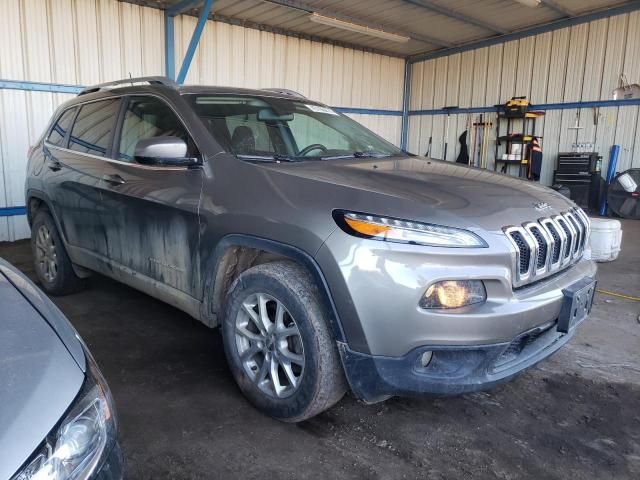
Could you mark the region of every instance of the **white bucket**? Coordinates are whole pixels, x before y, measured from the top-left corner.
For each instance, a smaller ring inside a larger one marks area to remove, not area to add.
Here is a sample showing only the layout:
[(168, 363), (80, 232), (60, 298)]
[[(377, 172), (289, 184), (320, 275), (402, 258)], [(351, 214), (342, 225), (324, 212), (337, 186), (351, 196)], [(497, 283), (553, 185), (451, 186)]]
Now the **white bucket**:
[(618, 220), (613, 219), (591, 218), (591, 234), (590, 238), (591, 254), (591, 258), (596, 261), (601, 262), (613, 261), (617, 258), (621, 248), (622, 233), (621, 224)]

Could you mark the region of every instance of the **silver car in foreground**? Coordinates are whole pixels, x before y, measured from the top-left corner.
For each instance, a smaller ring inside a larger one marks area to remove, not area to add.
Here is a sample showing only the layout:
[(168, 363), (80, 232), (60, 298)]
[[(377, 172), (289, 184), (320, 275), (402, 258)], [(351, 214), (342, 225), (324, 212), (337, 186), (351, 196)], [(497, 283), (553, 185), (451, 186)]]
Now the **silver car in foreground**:
[(91, 479), (117, 480), (123, 477), (122, 459), (116, 436), (116, 420), (114, 407), (108, 387), (86, 346), (60, 311), (25, 277), (0, 258), (0, 480), (62, 480)]

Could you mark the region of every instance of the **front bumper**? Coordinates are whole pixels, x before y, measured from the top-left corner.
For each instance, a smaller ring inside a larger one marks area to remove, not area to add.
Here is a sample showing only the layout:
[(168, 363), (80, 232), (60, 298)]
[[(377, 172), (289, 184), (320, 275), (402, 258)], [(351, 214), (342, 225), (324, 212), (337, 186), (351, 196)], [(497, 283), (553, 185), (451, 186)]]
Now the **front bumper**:
[[(354, 351), (342, 342), (338, 344), (347, 378), (354, 394), (360, 399), (368, 403), (382, 401), (392, 396), (412, 396), (429, 394), (438, 395), (454, 395), (488, 389), (505, 382), (559, 350), (574, 335), (575, 327), (566, 334), (556, 332), (557, 322), (551, 322), (523, 333), (510, 342), (475, 346), (425, 346), (417, 348), (402, 357), (389, 357), (369, 355)], [(421, 358), (425, 352), (433, 352), (431, 360), (426, 367), (422, 367)]]

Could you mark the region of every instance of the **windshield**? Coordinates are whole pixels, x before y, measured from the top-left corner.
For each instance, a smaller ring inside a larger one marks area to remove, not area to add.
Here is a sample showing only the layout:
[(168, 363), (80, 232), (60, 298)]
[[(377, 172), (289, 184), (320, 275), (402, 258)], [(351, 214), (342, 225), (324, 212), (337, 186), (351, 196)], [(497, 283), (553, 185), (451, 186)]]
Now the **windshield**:
[(359, 157), (385, 157), (402, 155), (401, 150), (384, 140), (353, 120), (327, 107), (316, 104), (310, 101), (248, 96), (190, 94), (185, 96), (217, 141), (224, 149), (240, 158), (259, 160), (326, 160)]

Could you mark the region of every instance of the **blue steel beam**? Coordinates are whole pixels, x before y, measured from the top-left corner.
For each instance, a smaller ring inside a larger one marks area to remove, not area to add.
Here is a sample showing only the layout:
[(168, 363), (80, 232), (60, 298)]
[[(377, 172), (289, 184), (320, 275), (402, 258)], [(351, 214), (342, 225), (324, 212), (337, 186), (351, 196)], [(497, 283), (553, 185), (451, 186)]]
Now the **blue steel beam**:
[(174, 17), (167, 14), (165, 9), (165, 74), (169, 79), (175, 80), (175, 45), (174, 22)]
[(184, 59), (179, 73), (177, 79), (177, 83), (182, 84), (184, 82), (194, 55), (197, 48), (208, 18), (213, 6), (214, 0), (205, 0), (196, 27), (194, 31)]
[(83, 88), (75, 85), (51, 83), (45, 83), (25, 81), (0, 80), (0, 89), (7, 89), (27, 91), (33, 91), (59, 93), (78, 94)]
[(22, 206), (18, 206), (20, 207), (1, 207), (0, 210), (0, 217), (18, 216), (22, 215), (26, 215), (26, 207)]
[[(640, 106), (640, 99), (623, 99), (619, 100), (603, 100), (540, 104), (531, 104), (529, 109), (533, 111), (538, 111), (575, 109), (579, 109), (599, 107), (613, 107), (636, 106)], [(498, 107), (494, 106), (486, 106), (482, 107), (456, 108), (453, 114), (484, 113), (498, 112)], [(451, 111), (444, 109), (430, 109), (428, 110), (415, 110), (409, 111), (409, 116), (418, 115), (442, 115), (451, 114)]]
[(170, 79), (175, 80), (175, 24), (174, 17), (192, 9), (198, 6), (201, 2), (201, 0), (183, 0), (177, 4), (167, 8), (164, 12), (165, 28), (165, 75)]

